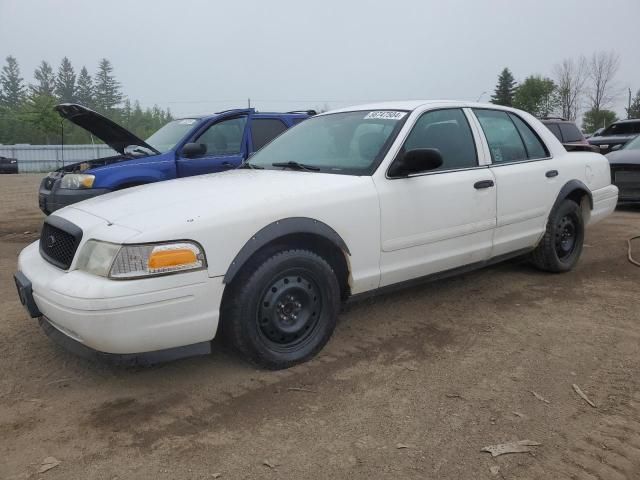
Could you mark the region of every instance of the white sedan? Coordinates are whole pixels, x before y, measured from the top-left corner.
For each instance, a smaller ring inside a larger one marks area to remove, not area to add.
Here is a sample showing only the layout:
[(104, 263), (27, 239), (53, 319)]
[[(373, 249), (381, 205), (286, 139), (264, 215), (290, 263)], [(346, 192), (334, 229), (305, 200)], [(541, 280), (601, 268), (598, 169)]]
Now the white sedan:
[(50, 335), (86, 350), (122, 355), (145, 353), (156, 358), (209, 351), (211, 341), (220, 330), (234, 347), (255, 363), (270, 368), (284, 368), (313, 357), (332, 335), (341, 303), (351, 297), (374, 293), (418, 280), (432, 279), (482, 266), (514, 256), (528, 255), (534, 265), (548, 272), (564, 272), (574, 267), (583, 249), (584, 227), (609, 215), (616, 206), (618, 191), (611, 183), (608, 159), (590, 151), (569, 152), (543, 124), (525, 112), (499, 106), (447, 101), (385, 103), (342, 109), (313, 117), (281, 135), (236, 170), (143, 186), (98, 197), (60, 210), (45, 220), (40, 240), (21, 251), (16, 282), (22, 302)]

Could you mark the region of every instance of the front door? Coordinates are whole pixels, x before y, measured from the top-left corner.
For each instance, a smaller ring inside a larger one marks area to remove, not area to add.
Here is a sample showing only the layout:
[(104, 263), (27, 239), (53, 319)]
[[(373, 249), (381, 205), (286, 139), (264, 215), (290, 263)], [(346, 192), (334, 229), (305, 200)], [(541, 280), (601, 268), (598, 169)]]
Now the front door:
[(204, 145), (204, 153), (196, 156), (186, 157), (179, 150), (176, 161), (178, 176), (182, 177), (222, 171), (237, 167), (248, 156), (248, 129), (249, 115), (240, 115), (229, 118), (224, 118), (214, 122), (206, 128), (197, 133), (189, 142)]
[(443, 160), (442, 166), (435, 170), (402, 178), (376, 178), (376, 187), (379, 193), (381, 216), (381, 286), (388, 285), (487, 260), (491, 252), (493, 231), (496, 221), (496, 197), (495, 180), (483, 157), (479, 158), (478, 151), (482, 152), (476, 143), (466, 113), (460, 108), (427, 111), (417, 121), (397, 156), (416, 148), (432, 148), (440, 150)]

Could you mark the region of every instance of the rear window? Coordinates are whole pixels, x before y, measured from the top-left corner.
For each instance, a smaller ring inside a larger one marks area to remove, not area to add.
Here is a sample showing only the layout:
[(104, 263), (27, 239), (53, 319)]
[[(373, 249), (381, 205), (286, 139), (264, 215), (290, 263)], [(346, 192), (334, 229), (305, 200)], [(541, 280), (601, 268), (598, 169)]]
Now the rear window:
[(563, 140), (559, 125), (555, 123), (544, 123), (547, 128), (553, 133), (560, 142), (563, 142)]
[(637, 122), (633, 122), (615, 123), (606, 128), (600, 135), (602, 136), (611, 135), (617, 135), (640, 134), (640, 121)]
[(579, 130), (574, 124), (568, 123), (558, 124), (565, 142), (580, 142), (584, 140), (582, 134)]

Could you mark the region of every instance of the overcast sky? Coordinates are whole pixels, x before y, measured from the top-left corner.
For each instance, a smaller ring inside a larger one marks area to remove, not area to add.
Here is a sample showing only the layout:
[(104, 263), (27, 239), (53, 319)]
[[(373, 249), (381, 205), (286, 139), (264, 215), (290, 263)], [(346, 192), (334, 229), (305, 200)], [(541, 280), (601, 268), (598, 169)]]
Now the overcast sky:
[(68, 56), (78, 72), (84, 64), (93, 74), (101, 57), (110, 59), (127, 96), (148, 106), (170, 107), (175, 115), (195, 114), (246, 105), (248, 96), (260, 110), (335, 107), (388, 99), (476, 99), (484, 92), (483, 100), (489, 100), (501, 68), (508, 66), (519, 81), (530, 74), (551, 75), (553, 65), (565, 58), (602, 50), (616, 50), (622, 60), (617, 82), (622, 94), (614, 109), (623, 116), (627, 89), (640, 90), (640, 0), (485, 0), (449, 1), (413, 0), (375, 1), (319, 0), (315, 1), (285, 0), (202, 1), (192, 0), (120, 0), (98, 1), (74, 0), (0, 0), (0, 64), (8, 54), (17, 58), (26, 81), (31, 81), (34, 68), (43, 58), (57, 67), (62, 56)]

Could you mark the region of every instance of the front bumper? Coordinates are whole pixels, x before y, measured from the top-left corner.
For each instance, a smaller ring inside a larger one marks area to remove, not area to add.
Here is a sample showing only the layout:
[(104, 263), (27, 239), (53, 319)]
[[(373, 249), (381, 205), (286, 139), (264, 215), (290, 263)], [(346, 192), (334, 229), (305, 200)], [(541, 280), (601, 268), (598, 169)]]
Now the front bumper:
[(66, 272), (46, 262), (40, 255), (37, 241), (23, 250), (18, 261), (19, 272), (29, 281), (35, 306), (50, 326), (76, 342), (90, 349), (109, 354), (136, 354), (176, 348), (211, 341), (216, 334), (224, 285), (221, 277), (210, 278), (205, 270), (137, 280), (115, 281), (76, 270)]
[(68, 189), (60, 188), (60, 178), (52, 182), (46, 176), (41, 183), (38, 194), (38, 200), (40, 208), (47, 216), (57, 210), (72, 204), (111, 192), (111, 190), (103, 188), (81, 189)]

